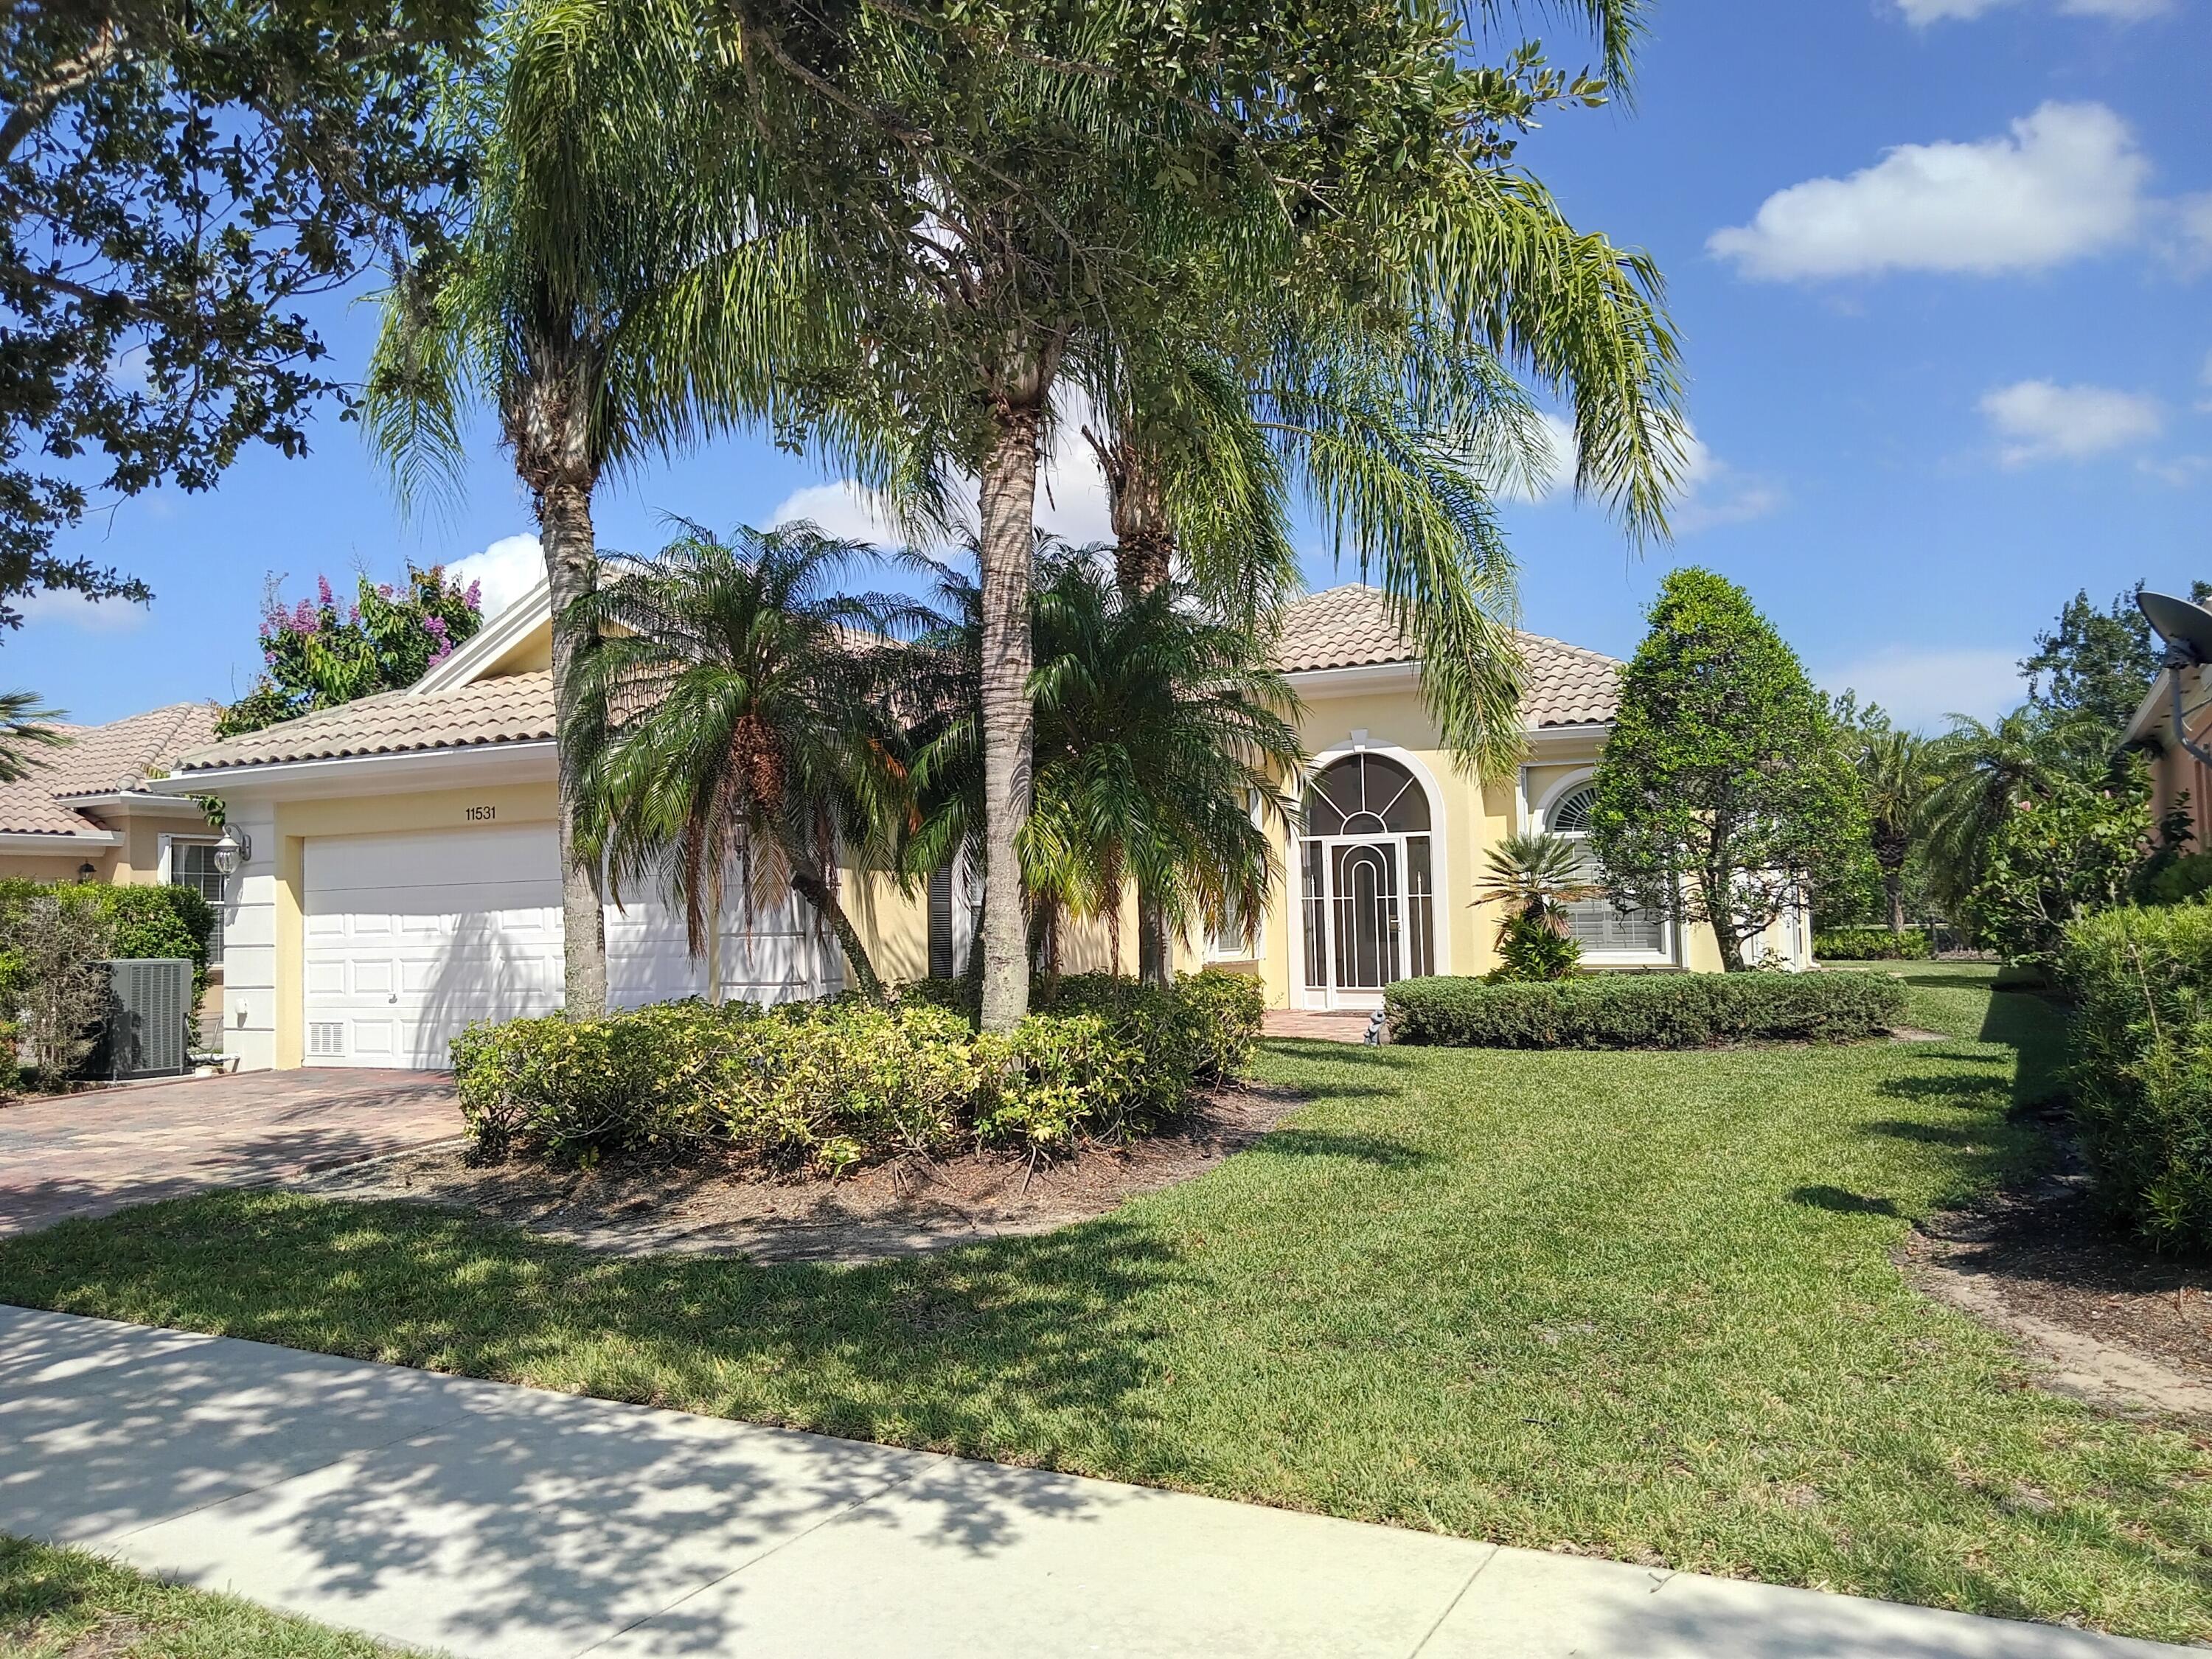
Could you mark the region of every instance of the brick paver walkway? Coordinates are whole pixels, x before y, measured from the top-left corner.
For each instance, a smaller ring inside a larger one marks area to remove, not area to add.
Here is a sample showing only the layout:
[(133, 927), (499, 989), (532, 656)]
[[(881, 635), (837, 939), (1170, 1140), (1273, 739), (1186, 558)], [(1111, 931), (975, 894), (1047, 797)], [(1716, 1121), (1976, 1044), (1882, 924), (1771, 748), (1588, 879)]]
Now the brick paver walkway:
[(91, 1092), (0, 1106), (0, 1236), (30, 1231), (65, 1218), (101, 1215), (128, 1206), (224, 1186), (257, 1183), (458, 1136), (463, 1129), (449, 1074), (362, 1069), (312, 1069), (257, 1073)]
[(1315, 1038), (1354, 1042), (1363, 1042), (1371, 1017), (1367, 1012), (1334, 1012), (1320, 1011), (1271, 1009), (1264, 1016), (1264, 1034), (1269, 1036)]

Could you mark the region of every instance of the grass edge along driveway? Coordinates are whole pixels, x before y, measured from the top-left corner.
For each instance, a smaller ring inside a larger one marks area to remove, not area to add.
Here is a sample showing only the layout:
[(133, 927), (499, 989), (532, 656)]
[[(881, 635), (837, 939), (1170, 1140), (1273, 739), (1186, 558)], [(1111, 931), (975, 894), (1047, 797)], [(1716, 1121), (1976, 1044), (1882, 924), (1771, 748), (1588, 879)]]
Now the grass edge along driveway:
[(1913, 1219), (2037, 1164), (2041, 1144), (2007, 1109), (2046, 1086), (2056, 1017), (2035, 999), (1990, 994), (1987, 969), (1911, 966), (1915, 1019), (1954, 1041), (1671, 1054), (1505, 1054), (1275, 1042), (1265, 1075), (1309, 1091), (1312, 1103), (1261, 1146), (1193, 1182), (1058, 1232), (852, 1268), (669, 1256), (611, 1260), (421, 1206), (353, 1206), (277, 1193), (210, 1194), (60, 1227), (0, 1245), (0, 1300), (208, 1332), (1547, 1548), (2178, 1640), (2212, 1637), (2212, 1449), (2199, 1426), (2106, 1417), (2039, 1391), (2003, 1340), (1910, 1289), (1889, 1259)]

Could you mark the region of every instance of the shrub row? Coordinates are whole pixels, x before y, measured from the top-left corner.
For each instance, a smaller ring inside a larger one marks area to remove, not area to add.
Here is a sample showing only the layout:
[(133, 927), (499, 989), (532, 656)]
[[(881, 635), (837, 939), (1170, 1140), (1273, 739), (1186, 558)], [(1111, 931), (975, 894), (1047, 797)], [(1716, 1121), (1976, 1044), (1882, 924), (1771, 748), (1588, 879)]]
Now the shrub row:
[(1815, 957), (1826, 961), (1924, 960), (1933, 957), (1933, 944), (1926, 929), (1911, 928), (1897, 933), (1885, 927), (1855, 926), (1816, 932), (1814, 946)]
[(978, 1033), (941, 986), (908, 987), (888, 1004), (851, 996), (770, 1009), (689, 1001), (659, 1005), (586, 1022), (556, 1016), (471, 1027), (453, 1046), (462, 1112), (479, 1156), (494, 1160), (518, 1149), (562, 1161), (611, 1153), (683, 1158), (718, 1152), (833, 1171), (901, 1152), (941, 1154), (970, 1146), (1060, 1151), (1081, 1138), (1125, 1134), (1181, 1113), (1194, 1087), (1238, 1073), (1248, 1065), (1259, 1033), (1262, 998), (1256, 981), (1211, 969), (1159, 988), (1096, 975), (1060, 981), (1018, 1028), (1006, 1034)]
[(2112, 909), (2069, 924), (2059, 957), (2058, 975), (2076, 1000), (2068, 1078), (2084, 1154), (2103, 1200), (2144, 1239), (2164, 1250), (2212, 1249), (2212, 908), (2192, 904), (2167, 908)]
[(1514, 983), (1439, 977), (1400, 981), (1384, 992), (1391, 1042), (1416, 1044), (1515, 1048), (1695, 1048), (1754, 1042), (1838, 1042), (1866, 1038), (1904, 1022), (1905, 993), (1898, 981), (1881, 974), (1753, 972), (1731, 975), (1678, 974), (1592, 975), (1556, 982)]
[(0, 878), (0, 953), (7, 952), (21, 925), (27, 904), (34, 896), (49, 896), (94, 906), (103, 921), (109, 954), (123, 958), (185, 958), (194, 964), (196, 994), (204, 992), (209, 963), (208, 949), (214, 926), (213, 909), (198, 890), (173, 884), (50, 884), (23, 878)]

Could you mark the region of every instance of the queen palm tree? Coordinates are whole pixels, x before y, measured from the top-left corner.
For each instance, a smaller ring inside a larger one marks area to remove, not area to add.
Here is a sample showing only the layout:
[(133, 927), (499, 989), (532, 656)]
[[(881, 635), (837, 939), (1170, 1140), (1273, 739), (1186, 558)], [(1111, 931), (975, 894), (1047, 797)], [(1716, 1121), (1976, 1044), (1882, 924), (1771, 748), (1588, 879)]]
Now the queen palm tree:
[(890, 596), (843, 594), (834, 582), (869, 551), (803, 524), (767, 532), (740, 526), (728, 544), (688, 521), (684, 533), (651, 559), (609, 560), (595, 588), (574, 601), (573, 626), (590, 629), (600, 643), (578, 665), (572, 708), (562, 731), (562, 765), (579, 806), (578, 848), (596, 865), (604, 860), (611, 899), (638, 881), (653, 883), (684, 910), (690, 952), (707, 960), (711, 998), (720, 1000), (720, 942), (726, 884), (733, 878), (746, 920), (799, 894), (839, 941), (857, 988), (873, 996), (882, 987), (839, 896), (840, 857), (880, 845), (902, 798), (890, 750), (890, 690), (879, 632), (910, 608)]
[(1883, 884), (1892, 933), (1901, 934), (1905, 928), (1904, 872), (1922, 836), (1926, 804), (1940, 781), (1931, 744), (1914, 732), (1884, 727), (1866, 732), (1861, 739), (1858, 763), (1868, 806), (1872, 848)]
[(1919, 824), (1927, 851), (1931, 884), (1946, 903), (1961, 905), (1979, 883), (1991, 841), (2002, 823), (2025, 799), (2057, 788), (2086, 787), (2103, 775), (2108, 764), (2102, 728), (2091, 720), (2054, 717), (2026, 704), (1990, 722), (1954, 714), (1951, 730), (1932, 742), (1926, 756), (1936, 778), (1920, 809)]
[[(1033, 947), (1050, 938), (1054, 917), (1103, 918), (1116, 938), (1123, 896), (1131, 884), (1154, 899), (1164, 926), (1176, 936), (1261, 914), (1279, 872), (1270, 827), (1286, 823), (1296, 805), (1285, 787), (1303, 769), (1291, 693), (1245, 630), (1205, 616), (1175, 583), (1133, 596), (1109, 576), (1105, 551), (1040, 539), (1032, 606), (1036, 775), (1020, 845)], [(909, 686), (931, 685), (938, 713), (917, 729), (912, 778), (918, 809), (900, 856), (908, 881), (942, 867), (968, 845), (982, 816), (980, 586), (949, 568), (939, 573), (941, 622), (916, 647), (929, 667), (905, 677)]]
[[(761, 204), (776, 196), (773, 152), (730, 113), (704, 76), (714, 61), (703, 22), (686, 8), (543, 2), (507, 9), (492, 51), (448, 89), (443, 112), (476, 164), (459, 234), (432, 265), (402, 272), (388, 294), (364, 397), (365, 432), (408, 499), (459, 479), (469, 408), (488, 404), (538, 524), (554, 617), (553, 688), (558, 730), (573, 726), (577, 667), (594, 643), (568, 617), (597, 581), (593, 500), (601, 482), (643, 459), (741, 423), (787, 424), (803, 402), (821, 442), (860, 472), (888, 482), (881, 450), (818, 397), (799, 393), (811, 361), (848, 351), (855, 330), (801, 234), (765, 227)], [(567, 1007), (586, 1016), (605, 1008), (605, 928), (593, 866), (578, 836), (574, 769), (563, 767), (561, 821)]]

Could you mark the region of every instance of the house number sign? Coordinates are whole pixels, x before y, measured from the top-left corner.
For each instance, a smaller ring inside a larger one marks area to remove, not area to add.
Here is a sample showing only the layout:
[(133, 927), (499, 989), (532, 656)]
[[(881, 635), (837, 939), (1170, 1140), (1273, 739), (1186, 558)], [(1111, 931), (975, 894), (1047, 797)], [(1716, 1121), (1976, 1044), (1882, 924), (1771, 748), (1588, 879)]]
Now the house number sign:
[(465, 819), (472, 822), (490, 822), (496, 819), (496, 807), (492, 805), (470, 805), (464, 808)]

